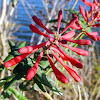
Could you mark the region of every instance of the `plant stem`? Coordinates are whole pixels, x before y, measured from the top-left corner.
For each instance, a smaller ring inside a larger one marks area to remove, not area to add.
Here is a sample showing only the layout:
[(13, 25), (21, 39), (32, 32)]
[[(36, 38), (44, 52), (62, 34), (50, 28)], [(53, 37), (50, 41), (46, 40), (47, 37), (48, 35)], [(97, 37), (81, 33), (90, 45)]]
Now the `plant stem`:
[(78, 1), (79, 0), (76, 0), (71, 10), (73, 10), (75, 7)]

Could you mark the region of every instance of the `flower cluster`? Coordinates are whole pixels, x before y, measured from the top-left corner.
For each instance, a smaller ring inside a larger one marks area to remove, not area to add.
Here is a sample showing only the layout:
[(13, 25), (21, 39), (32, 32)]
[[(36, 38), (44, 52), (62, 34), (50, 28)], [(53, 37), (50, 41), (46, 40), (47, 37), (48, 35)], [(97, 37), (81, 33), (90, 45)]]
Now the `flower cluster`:
[(87, 0), (81, 0), (86, 6), (90, 6), (90, 16), (89, 13), (86, 9), (86, 12), (83, 7), (81, 5), (79, 6), (80, 12), (82, 16), (87, 23), (88, 25), (86, 29), (84, 29), (80, 26), (73, 25), (75, 26), (71, 28), (76, 29), (78, 29), (83, 30), (83, 31), (85, 34), (86, 35), (90, 38), (95, 41), (99, 40), (100, 42), (100, 36), (98, 36), (98, 32), (93, 32), (89, 33), (85, 30), (89, 27), (95, 27), (93, 28), (98, 27), (100, 27), (100, 0), (98, 3), (97, 0), (93, 0), (93, 4), (92, 2), (88, 2)]
[[(32, 24), (29, 26), (32, 31), (33, 32), (42, 35), (47, 38), (48, 38), (48, 41), (42, 43), (38, 45), (31, 46), (27, 46), (19, 49), (18, 52), (22, 54), (18, 56), (17, 56), (12, 59), (8, 61), (3, 64), (6, 68), (10, 67), (18, 63), (24, 59), (25, 57), (41, 48), (43, 48), (43, 50), (39, 55), (36, 61), (36, 62), (33, 67), (32, 67), (28, 70), (25, 78), (28, 80), (31, 80), (35, 75), (40, 61), (44, 53), (46, 54), (49, 62), (55, 75), (57, 79), (63, 83), (68, 83), (68, 79), (56, 68), (49, 54), (52, 54), (57, 61), (63, 66), (74, 79), (76, 82), (80, 82), (81, 79), (80, 78), (75, 71), (65, 64), (64, 61), (69, 61), (70, 63), (78, 68), (82, 68), (84, 66), (79, 61), (74, 58), (71, 57), (62, 50), (59, 46), (59, 45), (63, 47), (67, 48), (71, 50), (79, 55), (86, 56), (88, 55), (88, 52), (85, 50), (81, 50), (83, 49), (76, 48), (66, 45), (66, 44), (68, 41), (71, 42), (81, 45), (89, 45), (91, 43), (90, 40), (81, 39), (79, 40), (74, 40), (70, 39), (76, 34), (74, 33), (76, 32), (72, 31), (65, 33), (68, 28), (73, 27), (75, 26), (75, 22), (79, 25), (76, 27), (80, 28), (81, 26), (78, 21), (78, 18), (74, 13), (73, 18), (63, 30), (59, 34), (60, 25), (62, 17), (62, 11), (60, 10), (58, 15), (58, 19), (57, 32), (55, 33), (46, 28), (38, 17), (34, 16), (32, 17), (35, 23), (47, 31), (50, 34), (46, 34), (40, 31), (37, 27)], [(53, 35), (48, 35), (51, 34)]]

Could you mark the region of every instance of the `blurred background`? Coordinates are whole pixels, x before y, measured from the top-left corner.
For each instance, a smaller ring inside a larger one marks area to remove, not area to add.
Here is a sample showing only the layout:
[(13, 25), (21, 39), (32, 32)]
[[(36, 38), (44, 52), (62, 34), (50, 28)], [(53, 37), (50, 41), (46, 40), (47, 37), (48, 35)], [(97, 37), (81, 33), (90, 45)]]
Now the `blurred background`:
[[(3, 60), (4, 60), (10, 50), (9, 49), (8, 40), (12, 40), (17, 44), (18, 44), (22, 41), (27, 41), (27, 45), (31, 45), (38, 44), (46, 40), (41, 36), (34, 33), (33, 34), (29, 27), (29, 26), (31, 23), (36, 25), (40, 30), (46, 32), (41, 28), (39, 27), (33, 22), (32, 17), (34, 15), (38, 16), (42, 21), (46, 27), (53, 31), (57, 30), (56, 29), (56, 24), (57, 26), (56, 20), (54, 23), (54, 19), (57, 19), (59, 9), (60, 11), (60, 8), (63, 12), (63, 20), (69, 22), (72, 17), (72, 13), (74, 13), (69, 11), (72, 10), (76, 13), (80, 12), (79, 11), (79, 5), (81, 5), (83, 6), (85, 10), (89, 10), (90, 8), (85, 6), (81, 1), (82, 0), (13, 0), (13, 4), (11, 1), (12, 0), (0, 0), (0, 59)], [(62, 97), (55, 94), (52, 94), (51, 90), (48, 93), (53, 96), (51, 97), (55, 100), (100, 100), (100, 42), (96, 41), (97, 42), (92, 41), (92, 44), (89, 46), (81, 46), (81, 48), (88, 50), (89, 54), (87, 57), (84, 57), (73, 54), (73, 57), (78, 58), (76, 59), (82, 58), (80, 59), (85, 68), (78, 70), (79, 69), (74, 69), (79, 75), (81, 77), (82, 81), (80, 83), (76, 83), (72, 78), (71, 79), (68, 73), (64, 72), (67, 77), (69, 77), (70, 81), (67, 85), (66, 85), (59, 83), (58, 86), (59, 88), (63, 93)], [(37, 91), (30, 91), (22, 93), (29, 99), (27, 100), (46, 100), (46, 96), (43, 93), (36, 90)], [(1, 74), (0, 76), (1, 80), (6, 75), (11, 75), (11, 73), (7, 72), (7, 74), (5, 69)], [(16, 97), (12, 96), (8, 99), (4, 99), (7, 100), (17, 100)], [(90, 29), (93, 31), (97, 31), (99, 34), (100, 32), (100, 28), (94, 28), (96, 29)], [(50, 76), (50, 77), (54, 78), (55, 81), (57, 81), (54, 77), (54, 75), (51, 71)], [(67, 24), (63, 23), (62, 22), (61, 27), (65, 27), (66, 25)], [(93, 1), (91, 0), (87, 0), (91, 2)], [(53, 20), (53, 22), (51, 21), (50, 23), (50, 20)], [(68, 65), (71, 67), (71, 64)], [(18, 83), (15, 84), (18, 85)]]

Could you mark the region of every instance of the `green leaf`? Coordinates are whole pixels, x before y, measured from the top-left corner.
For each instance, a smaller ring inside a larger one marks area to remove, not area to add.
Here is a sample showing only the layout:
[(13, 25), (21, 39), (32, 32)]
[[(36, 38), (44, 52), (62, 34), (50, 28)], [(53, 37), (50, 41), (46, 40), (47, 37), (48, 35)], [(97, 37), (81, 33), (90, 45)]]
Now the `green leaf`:
[(63, 10), (68, 11), (72, 14), (74, 14), (78, 15), (80, 12), (75, 10), (67, 9), (66, 8)]
[(87, 26), (84, 22), (86, 21), (82, 22), (80, 19), (79, 22), (82, 26), (82, 28), (86, 28)]
[(24, 59), (14, 68), (13, 73), (17, 75), (22, 75), (22, 76), (27, 74), (27, 70), (33, 66), (34, 65), (31, 58), (29, 57), (28, 57)]
[(55, 84), (56, 88), (57, 87), (57, 83), (48, 76), (47, 78), (49, 82), (53, 82), (51, 83)]
[(8, 41), (8, 42), (11, 48), (16, 45), (15, 44), (13, 41), (9, 40)]
[(5, 90), (18, 81), (18, 80), (22, 78), (22, 76), (18, 75), (16, 76), (9, 82), (5, 83), (4, 90)]
[(23, 42), (18, 45), (18, 49), (19, 48), (25, 47), (26, 41)]
[(8, 76), (0, 80), (6, 80), (6, 82), (11, 80), (11, 79), (15, 77), (13, 74), (12, 76)]
[(3, 86), (6, 81), (7, 80), (0, 80), (0, 88)]
[[(79, 22), (82, 26), (82, 28), (86, 28), (88, 25), (86, 21), (85, 21), (83, 17), (79, 16)], [(91, 27), (90, 27), (85, 30), (90, 33), (93, 31), (91, 31)]]
[(10, 60), (14, 57), (12, 54), (10, 54), (5, 58), (4, 62), (6, 62)]
[[(46, 92), (46, 90), (44, 86), (41, 82), (39, 78), (35, 75), (34, 77), (34, 81), (43, 92)], [(34, 89), (34, 86), (33, 87)]]
[(42, 74), (38, 73), (35, 75), (40, 79), (41, 83), (50, 88), (52, 88), (52, 86), (48, 80), (45, 74), (43, 72)]
[(89, 33), (93, 32), (91, 30), (91, 27), (90, 27), (85, 30)]
[(5, 82), (9, 81), (13, 78), (15, 77), (13, 76), (10, 76), (6, 77), (0, 80), (0, 89), (4, 84)]
[(3, 91), (1, 94), (1, 98), (4, 99), (9, 98), (12, 93), (11, 91), (7, 90), (8, 91)]
[[(47, 60), (47, 55), (44, 55), (41, 59), (39, 63), (40, 66), (44, 68), (47, 68), (49, 65), (48, 58)], [(35, 51), (34, 56), (35, 61), (38, 57), (40, 53), (41, 52), (36, 52)], [(53, 58), (53, 57), (50, 53), (50, 57)]]
[(17, 100), (29, 100), (25, 97), (24, 97), (22, 93), (21, 93), (16, 89), (12, 87), (9, 87), (8, 90), (12, 92), (12, 94), (13, 92), (16, 97), (17, 98), (19, 99)]
[[(49, 82), (51, 82), (56, 85), (55, 86), (52, 85), (52, 88), (49, 89), (54, 92), (54, 93), (58, 95), (63, 95), (62, 92), (57, 88), (57, 83), (49, 77), (47, 77), (47, 78)], [(56, 86), (56, 87), (55, 87)]]
[(53, 80), (47, 77), (46, 76), (44, 73), (38, 72), (40, 73), (36, 73), (35, 77), (40, 80), (39, 81), (39, 82), (46, 86), (52, 91), (56, 94), (58, 95), (62, 95), (61, 91), (56, 87), (53, 86), (50, 82), (52, 80), (54, 84), (56, 84), (57, 87), (56, 81), (55, 83)]
[(17, 49), (16, 51), (14, 47), (13, 52), (12, 50), (9, 54), (13, 55), (15, 57), (21, 54), (18, 53), (18, 51)]
[(19, 86), (19, 88), (23, 91), (27, 91), (26, 84), (24, 86), (24, 83), (21, 83)]
[(79, 18), (79, 21), (85, 22), (84, 18), (81, 16), (77, 17)]
[(10, 40), (8, 41), (10, 46), (11, 52), (9, 54), (13, 55), (15, 57), (19, 55), (18, 50), (19, 49), (15, 44), (13, 41)]
[(16, 6), (15, 5), (15, 2), (18, 0), (12, 0), (12, 7)]
[(81, 55), (80, 56), (80, 60), (81, 58), (83, 62), (84, 61), (84, 57)]
[(4, 70), (4, 67), (2, 63), (0, 66), (0, 72)]
[[(3, 62), (7, 62), (8, 61), (14, 57), (12, 54), (9, 54), (5, 59)], [(0, 66), (0, 72), (3, 71), (4, 67), (2, 63)]]

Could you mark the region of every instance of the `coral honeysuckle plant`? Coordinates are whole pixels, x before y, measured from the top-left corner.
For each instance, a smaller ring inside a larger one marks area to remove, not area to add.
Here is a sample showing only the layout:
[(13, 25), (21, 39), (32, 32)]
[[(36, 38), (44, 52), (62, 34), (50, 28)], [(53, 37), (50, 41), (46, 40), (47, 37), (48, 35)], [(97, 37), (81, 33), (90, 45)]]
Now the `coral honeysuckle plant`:
[[(35, 76), (38, 66), (39, 62), (41, 59), (44, 53), (45, 55), (46, 53), (49, 62), (53, 70), (55, 75), (58, 80), (64, 83), (68, 83), (68, 79), (55, 67), (49, 55), (50, 54), (52, 54), (54, 57), (69, 73), (77, 82), (80, 82), (81, 79), (80, 78), (76, 73), (76, 72), (67, 66), (62, 60), (63, 59), (64, 60), (68, 61), (73, 65), (79, 68), (82, 68), (83, 66), (79, 61), (73, 58), (68, 55), (62, 50), (61, 49), (59, 46), (60, 45), (73, 51), (80, 55), (87, 56), (88, 54), (88, 52), (84, 50), (77, 48), (71, 47), (65, 44), (69, 41), (70, 42), (76, 43), (82, 45), (89, 45), (91, 43), (90, 40), (81, 39), (79, 40), (71, 40), (71, 39), (75, 34), (75, 32), (73, 31), (68, 32), (63, 35), (64, 32), (74, 23), (78, 20), (78, 17), (73, 17), (73, 18), (62, 32), (60, 34), (59, 31), (60, 24), (62, 17), (62, 12), (60, 9), (58, 16), (58, 20), (57, 31), (58, 32), (54, 33), (49, 30), (44, 26), (39, 18), (35, 16), (32, 17), (36, 24), (42, 27), (43, 28), (49, 33), (54, 35), (53, 37), (40, 31), (37, 27), (32, 24), (29, 26), (32, 31), (33, 32), (38, 34), (43, 35), (43, 36), (48, 38), (47, 42), (45, 42), (41, 44), (33, 46), (27, 46), (19, 49), (18, 52), (22, 54), (18, 56), (17, 56), (12, 59), (8, 61), (3, 64), (5, 68), (6, 67), (10, 67), (18, 63), (22, 60), (28, 55), (31, 53), (33, 53), (39, 49), (40, 48), (42, 48), (42, 50), (37, 59), (36, 62), (33, 67), (32, 67), (28, 70), (25, 78), (28, 80), (30, 80)], [(52, 52), (58, 53), (61, 58), (63, 58), (61, 59), (55, 54)]]
[[(61, 82), (67, 84), (69, 81), (61, 70), (57, 67), (56, 62), (59, 62), (64, 68), (72, 77), (76, 82), (80, 82), (82, 80), (81, 79), (78, 75), (73, 68), (75, 67), (70, 68), (67, 64), (67, 62), (78, 68), (82, 68), (84, 67), (80, 61), (70, 56), (64, 51), (67, 49), (68, 49), (74, 52), (78, 55), (86, 56), (88, 55), (88, 51), (78, 48), (77, 49), (77, 45), (90, 45), (91, 43), (91, 41), (87, 39), (83, 39), (84, 34), (90, 38), (95, 41), (99, 40), (100, 42), (100, 36), (98, 36), (98, 32), (88, 32), (87, 29), (93, 27), (93, 28), (100, 27), (100, 2), (97, 2), (97, 0), (93, 0), (93, 3), (86, 0), (81, 0), (85, 5), (90, 7), (90, 11), (85, 11), (83, 7), (80, 4), (79, 8), (81, 16), (86, 24), (84, 28), (81, 22), (80, 24), (80, 15), (79, 17), (76, 13), (72, 14), (72, 18), (69, 23), (68, 22), (66, 26), (64, 29), (60, 29), (61, 24), (62, 20), (62, 10), (59, 10), (58, 14), (57, 25), (57, 31), (52, 31), (48, 29), (44, 26), (42, 22), (37, 16), (33, 16), (32, 18), (35, 23), (39, 26), (45, 30), (46, 30), (47, 34), (39, 30), (35, 25), (31, 24), (29, 26), (33, 33), (36, 33), (45, 37), (47, 41), (44, 42), (40, 44), (31, 46), (25, 46), (25, 42), (22, 43), (17, 46), (11, 41), (9, 41), (9, 46), (10, 44), (11, 51), (8, 56), (2, 63), (1, 67), (1, 71), (5, 68), (9, 70), (13, 73), (13, 76), (11, 76), (0, 80), (5, 80), (2, 85), (4, 89), (3, 91), (11, 89), (12, 88), (8, 88), (18, 80), (23, 79), (21, 80), (27, 83), (24, 86), (24, 91), (28, 89), (26, 87), (30, 85), (28, 84), (32, 84), (32, 88), (31, 86), (30, 89), (36, 89), (35, 84), (44, 92), (46, 92), (47, 91), (45, 87), (46, 85), (51, 90), (54, 92), (56, 92), (61, 93), (58, 91), (61, 91), (51, 84), (49, 78), (47, 78), (47, 73), (51, 72), (51, 69), (55, 75), (56, 78)], [(79, 33), (75, 34), (77, 29)], [(8, 68), (10, 67), (14, 67), (12, 69)], [(34, 55), (34, 57), (32, 56), (30, 55)], [(23, 89), (23, 88), (19, 87), (22, 89)], [(45, 69), (44, 67), (45, 65)]]

